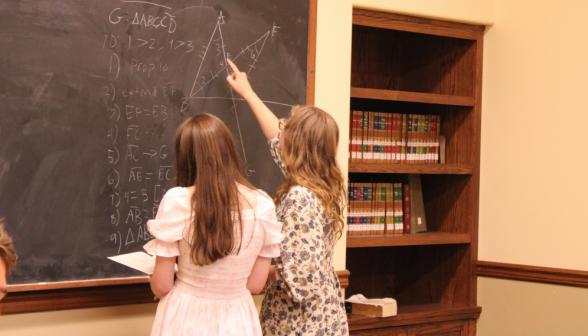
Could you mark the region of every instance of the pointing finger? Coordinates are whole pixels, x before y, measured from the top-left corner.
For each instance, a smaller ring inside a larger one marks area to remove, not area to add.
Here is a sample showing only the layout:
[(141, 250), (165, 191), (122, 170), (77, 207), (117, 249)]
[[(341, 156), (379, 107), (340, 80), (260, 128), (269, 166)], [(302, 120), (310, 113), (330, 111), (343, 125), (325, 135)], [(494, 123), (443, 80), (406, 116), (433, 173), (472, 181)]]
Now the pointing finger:
[(238, 73), (240, 72), (236, 65), (230, 60), (228, 58), (227, 61), (231, 67), (234, 73)]

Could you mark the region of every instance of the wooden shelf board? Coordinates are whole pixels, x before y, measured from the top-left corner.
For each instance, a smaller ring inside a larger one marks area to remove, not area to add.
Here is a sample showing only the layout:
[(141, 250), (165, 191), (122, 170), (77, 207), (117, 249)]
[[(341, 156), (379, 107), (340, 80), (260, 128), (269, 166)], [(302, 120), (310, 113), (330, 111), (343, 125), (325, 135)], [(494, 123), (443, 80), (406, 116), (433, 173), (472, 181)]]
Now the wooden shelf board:
[(390, 29), (417, 33), (465, 39), (474, 40), (478, 38), (477, 32), (484, 31), (485, 27), (482, 25), (473, 25), (422, 18), (390, 13), (380, 12), (357, 8), (353, 8), (353, 24), (358, 25), (386, 29)]
[(404, 164), (382, 163), (373, 163), (349, 162), (348, 169), (349, 173), (385, 173), (408, 174), (426, 174), (469, 175), (473, 174), (473, 166), (449, 164)]
[(461, 106), (475, 106), (475, 98), (473, 97), (436, 94), (413, 92), (390, 90), (371, 89), (365, 88), (351, 87), (351, 98), (360, 98), (371, 99), (386, 100), (410, 102), (435, 104)]
[(399, 326), (448, 321), (455, 320), (476, 319), (480, 316), (482, 308), (477, 306), (460, 306), (448, 304), (442, 304), (435, 303), (431, 304), (426, 304), (403, 306), (398, 306), (398, 315), (393, 317), (381, 318), (358, 315), (351, 314), (347, 314), (350, 331), (372, 329)]
[(457, 244), (464, 244), (471, 243), (471, 235), (466, 233), (432, 232), (427, 232), (423, 233), (394, 235), (374, 235), (352, 236), (347, 236), (347, 248), (373, 247), (394, 246), (407, 246), (430, 245)]

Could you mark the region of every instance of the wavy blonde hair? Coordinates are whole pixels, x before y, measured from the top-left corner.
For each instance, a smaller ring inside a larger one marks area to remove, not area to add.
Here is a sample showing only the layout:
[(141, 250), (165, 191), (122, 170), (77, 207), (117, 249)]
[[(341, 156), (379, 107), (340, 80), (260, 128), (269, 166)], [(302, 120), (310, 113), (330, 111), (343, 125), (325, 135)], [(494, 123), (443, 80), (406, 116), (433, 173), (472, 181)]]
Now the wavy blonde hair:
[(347, 201), (344, 180), (341, 170), (336, 160), (336, 155), (339, 138), (339, 131), (337, 123), (327, 112), (313, 106), (298, 105), (292, 108), (292, 115), (282, 130), (281, 141), (283, 142), (282, 157), (287, 174), (282, 184), (278, 190), (275, 202), (277, 206), (283, 197), (294, 185), (301, 185), (311, 190), (323, 206), (327, 218), (332, 219), (334, 232), (338, 240), (342, 236), (344, 228), (344, 221), (343, 212)]

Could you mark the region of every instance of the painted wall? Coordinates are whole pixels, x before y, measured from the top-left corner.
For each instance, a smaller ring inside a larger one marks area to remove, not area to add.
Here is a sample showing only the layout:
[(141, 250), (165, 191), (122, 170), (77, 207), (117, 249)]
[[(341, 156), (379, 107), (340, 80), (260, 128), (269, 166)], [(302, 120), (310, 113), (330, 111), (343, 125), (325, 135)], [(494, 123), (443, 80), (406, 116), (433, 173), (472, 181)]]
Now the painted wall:
[(569, 0), (552, 1), (546, 0), (523, 1), (496, 0), (496, 23), (485, 35), (482, 130), (479, 260), (581, 270), (588, 271), (588, 215), (586, 211), (588, 183), (588, 157), (583, 150), (588, 142), (586, 127), (588, 123), (588, 63), (585, 56), (588, 52), (588, 23), (583, 16), (588, 10), (588, 2)]
[[(580, 149), (588, 143), (588, 134), (585, 130), (588, 119), (586, 112), (588, 105), (588, 66), (586, 62), (588, 25), (582, 14), (588, 12), (588, 3), (571, 0), (552, 1), (544, 0), (525, 1), (496, 0), (495, 24), (485, 35), (483, 102), (479, 250), (479, 260), (582, 270), (588, 270), (588, 224), (586, 210), (588, 183), (588, 157)], [(588, 289), (540, 284), (478, 277), (478, 304), (484, 308), (478, 325), (478, 334), (482, 336), (503, 335), (588, 335), (588, 325), (584, 316), (588, 310)]]
[(571, 287), (496, 279), (478, 277), (478, 304), (484, 308), (478, 323), (478, 336), (518, 336), (522, 335), (545, 336), (559, 335), (578, 336), (588, 335), (588, 320), (586, 316), (588, 309), (588, 289), (580, 289)]
[[(404, 0), (319, 0), (318, 15), (316, 94), (316, 105), (331, 113), (337, 120), (341, 133), (341, 145), (337, 154), (345, 175), (347, 174), (347, 145), (349, 121), (349, 106), (352, 10), (353, 6), (428, 17), (481, 24), (492, 24), (494, 19), (494, 0), (422, 0), (418, 1)], [(38, 335), (42, 329), (42, 335), (49, 336), (58, 335), (62, 336), (82, 334), (86, 336), (101, 335), (147, 335), (152, 322), (156, 305), (143, 305), (31, 314), (0, 317), (0, 332), (3, 336)], [(335, 270), (345, 270), (345, 236), (337, 246), (335, 258)]]

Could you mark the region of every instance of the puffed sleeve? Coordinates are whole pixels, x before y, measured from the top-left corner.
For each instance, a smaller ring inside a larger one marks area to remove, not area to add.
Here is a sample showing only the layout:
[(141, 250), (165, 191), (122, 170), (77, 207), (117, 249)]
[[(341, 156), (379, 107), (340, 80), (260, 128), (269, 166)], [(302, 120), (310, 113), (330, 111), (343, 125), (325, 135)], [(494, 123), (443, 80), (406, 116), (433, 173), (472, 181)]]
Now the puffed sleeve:
[(279, 244), (284, 240), (285, 236), (281, 233), (282, 229), (282, 225), (276, 220), (275, 206), (270, 197), (264, 193), (259, 193), (261, 194), (258, 198), (258, 203), (256, 213), (256, 219), (264, 231), (264, 243), (259, 255), (262, 257), (274, 258), (280, 256), (280, 248)]
[(169, 190), (164, 196), (160, 203), (155, 220), (151, 220), (147, 223), (150, 234), (156, 238), (145, 244), (144, 249), (150, 254), (165, 257), (175, 257), (180, 255), (179, 244), (179, 240), (181, 240), (184, 229), (189, 222), (190, 215), (189, 200), (190, 195), (187, 189), (177, 187)]
[(282, 158), (282, 154), (280, 148), (279, 149), (280, 138), (282, 131), (279, 131), (278, 135), (274, 138), (267, 141), (270, 146), (270, 151), (273, 158), (276, 163), (277, 164), (284, 175), (287, 175), (286, 169)]
[(284, 208), (284, 220), (282, 232), (286, 237), (281, 244), (281, 256), (276, 259), (276, 271), (277, 287), (284, 289), (293, 300), (303, 304), (319, 298), (326, 277), (321, 272), (321, 262), (324, 257), (324, 245), (323, 232), (317, 200), (311, 191), (303, 187), (297, 186), (292, 188), (282, 201)]

